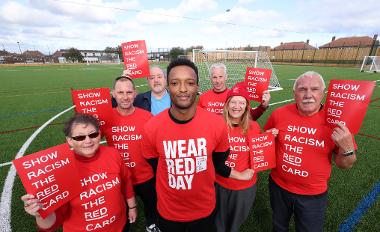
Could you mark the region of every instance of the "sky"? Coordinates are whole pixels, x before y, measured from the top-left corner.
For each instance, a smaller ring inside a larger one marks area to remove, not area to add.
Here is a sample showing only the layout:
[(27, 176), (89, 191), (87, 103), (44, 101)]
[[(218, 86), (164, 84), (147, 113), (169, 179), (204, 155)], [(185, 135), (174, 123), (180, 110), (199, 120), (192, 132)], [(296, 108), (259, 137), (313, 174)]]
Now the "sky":
[(336, 38), (352, 36), (371, 36), (380, 33), (380, 15), (378, 9), (378, 0), (362, 0), (358, 1), (342, 0), (278, 0), (274, 1), (266, 0), (237, 0), (233, 1), (199, 0), (174, 0), (170, 1), (156, 0), (0, 0), (0, 49), (18, 53), (27, 50), (38, 50), (46, 54), (52, 53), (57, 50), (69, 48), (102, 50), (108, 46), (115, 47), (124, 42), (145, 39), (148, 51), (155, 51), (160, 48), (186, 47), (201, 45), (206, 49), (247, 46), (277, 46), (282, 42), (294, 42), (310, 40), (311, 46), (320, 46), (329, 42), (334, 35)]

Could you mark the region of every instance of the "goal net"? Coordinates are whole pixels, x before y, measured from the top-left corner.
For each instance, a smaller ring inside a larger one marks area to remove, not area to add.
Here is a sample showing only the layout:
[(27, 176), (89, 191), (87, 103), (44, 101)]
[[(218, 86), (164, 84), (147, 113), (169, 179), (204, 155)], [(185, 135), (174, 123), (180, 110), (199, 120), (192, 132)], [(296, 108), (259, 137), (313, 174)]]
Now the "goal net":
[(363, 62), (360, 71), (362, 72), (366, 71), (367, 72), (380, 72), (380, 56), (365, 56), (363, 60)]
[(199, 74), (199, 81), (200, 91), (204, 92), (212, 88), (210, 77), (211, 70), (210, 69), (211, 65), (215, 63), (224, 63), (227, 68), (227, 76), (228, 76), (226, 85), (229, 89), (238, 82), (244, 81), (247, 67), (255, 67), (260, 68), (271, 69), (272, 71), (269, 88), (270, 91), (274, 91), (282, 89), (279, 82), (275, 72), (267, 54), (265, 51), (245, 51), (223, 50), (206, 50), (194, 49), (192, 58), (193, 62), (197, 65)]

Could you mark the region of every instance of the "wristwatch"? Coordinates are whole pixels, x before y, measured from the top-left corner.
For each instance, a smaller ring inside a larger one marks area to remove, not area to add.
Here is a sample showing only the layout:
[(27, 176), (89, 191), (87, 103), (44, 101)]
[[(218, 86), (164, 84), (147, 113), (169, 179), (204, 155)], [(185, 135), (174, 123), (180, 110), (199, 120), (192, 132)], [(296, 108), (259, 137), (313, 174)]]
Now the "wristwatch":
[(354, 155), (355, 151), (353, 150), (349, 150), (342, 153), (342, 155), (346, 157), (353, 155)]

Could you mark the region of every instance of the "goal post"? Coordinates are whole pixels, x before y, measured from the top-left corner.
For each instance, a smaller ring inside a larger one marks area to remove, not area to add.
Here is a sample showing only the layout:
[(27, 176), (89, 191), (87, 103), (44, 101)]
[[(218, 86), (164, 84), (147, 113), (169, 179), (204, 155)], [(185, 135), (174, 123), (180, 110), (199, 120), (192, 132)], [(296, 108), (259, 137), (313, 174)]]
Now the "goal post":
[(226, 85), (229, 89), (238, 82), (244, 81), (247, 67), (253, 67), (260, 68), (271, 69), (272, 71), (269, 88), (270, 91), (282, 90), (275, 71), (272, 65), (266, 52), (264, 51), (246, 51), (224, 50), (209, 50), (193, 49), (192, 60), (197, 65), (199, 74), (199, 80), (200, 92), (204, 92), (212, 88), (210, 77), (211, 70), (210, 69), (211, 65), (215, 63), (222, 63), (226, 65), (227, 69), (227, 76), (228, 76)]
[(365, 56), (362, 63), (360, 71), (363, 72), (380, 72), (380, 56)]

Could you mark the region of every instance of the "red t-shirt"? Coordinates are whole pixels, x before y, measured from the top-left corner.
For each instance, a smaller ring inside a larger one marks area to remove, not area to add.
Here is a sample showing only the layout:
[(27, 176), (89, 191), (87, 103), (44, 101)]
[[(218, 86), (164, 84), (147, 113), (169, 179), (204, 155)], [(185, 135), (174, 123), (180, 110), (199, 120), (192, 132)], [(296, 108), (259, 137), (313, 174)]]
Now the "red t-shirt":
[(96, 232), (122, 231), (126, 221), (126, 199), (133, 197), (134, 193), (131, 181), (131, 177), (127, 167), (126, 168), (117, 150), (111, 147), (101, 146), (95, 156), (88, 158), (82, 156), (76, 155), (76, 164), (81, 179), (82, 191), (79, 195), (60, 208), (56, 212), (56, 223), (49, 229), (39, 231), (53, 231), (63, 223), (63, 231), (68, 232), (97, 231)]
[(213, 91), (213, 89), (207, 91), (203, 93), (199, 96), (198, 106), (210, 112), (215, 113), (219, 115), (223, 115), (223, 109), (229, 90), (227, 87), (223, 92), (217, 92)]
[(336, 146), (331, 138), (332, 130), (325, 123), (325, 113), (324, 109), (311, 116), (303, 116), (299, 114), (295, 104), (290, 104), (274, 110), (263, 129), (275, 128), (279, 129), (279, 133), (276, 139), (276, 168), (272, 169), (271, 174), (272, 179), (280, 186), (284, 189), (290, 192), (303, 195), (314, 195), (324, 193), (327, 189), (327, 183), (330, 177), (332, 153), (334, 150), (338, 151)]
[[(229, 133), (230, 153), (226, 161), (226, 165), (240, 172), (250, 168), (250, 164), (249, 157), (250, 159), (249, 144), (249, 138), (260, 133), (260, 127), (258, 123), (254, 121), (250, 121), (250, 126), (248, 130), (246, 135), (243, 134), (241, 127), (232, 127)], [(216, 182), (223, 187), (228, 189), (235, 190), (240, 190), (248, 188), (252, 186), (256, 183), (257, 179), (256, 172), (252, 179), (248, 181), (232, 179), (223, 177), (217, 174), (216, 177)]]
[[(222, 92), (218, 93), (212, 90), (212, 89), (207, 91), (203, 93), (199, 96), (198, 105), (200, 107), (218, 115), (222, 115), (223, 113), (223, 109), (229, 90), (227, 87), (226, 90)], [(253, 120), (257, 120), (264, 113), (266, 109), (261, 108), (263, 107), (258, 106), (258, 107), (250, 109), (250, 114)]]
[(119, 113), (115, 107), (113, 110), (113, 120), (108, 127), (104, 129), (104, 132), (108, 145), (117, 148), (127, 167), (129, 167), (131, 171), (133, 184), (139, 184), (151, 179), (154, 175), (153, 171), (151, 167), (142, 156), (141, 147), (142, 132), (145, 124), (152, 116), (150, 112), (136, 107), (134, 112), (130, 115), (124, 116)]
[(148, 159), (153, 158), (158, 158), (158, 163), (156, 179), (156, 185), (158, 202), (157, 207), (159, 212), (162, 217), (168, 220), (183, 222), (192, 221), (209, 216), (215, 207), (215, 172), (212, 160), (212, 152), (223, 152), (227, 151), (229, 147), (227, 130), (226, 125), (221, 117), (197, 107), (195, 116), (188, 122), (182, 124), (175, 122), (170, 118), (168, 110), (162, 112), (154, 117), (145, 125), (144, 132), (143, 143), (144, 157)]

